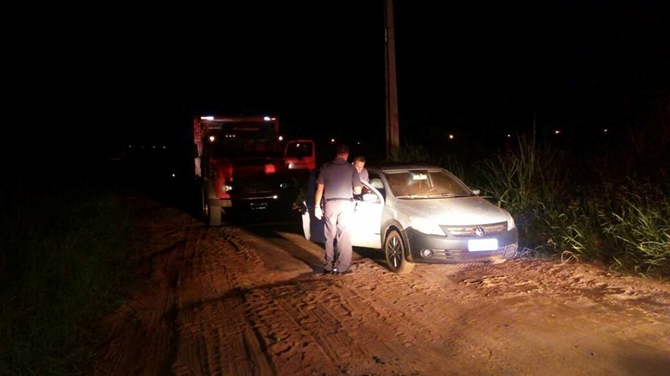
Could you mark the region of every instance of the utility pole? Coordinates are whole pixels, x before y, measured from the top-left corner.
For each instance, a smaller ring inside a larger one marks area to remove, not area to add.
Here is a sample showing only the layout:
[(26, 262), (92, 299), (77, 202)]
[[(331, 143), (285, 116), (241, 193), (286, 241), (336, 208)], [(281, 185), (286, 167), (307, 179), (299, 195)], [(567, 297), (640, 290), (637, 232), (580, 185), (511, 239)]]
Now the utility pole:
[(387, 158), (396, 153), (399, 147), (399, 125), (397, 99), (396, 70), (395, 57), (395, 45), (393, 15), (393, 0), (385, 0), (385, 19), (386, 23), (385, 32), (385, 60), (386, 82), (386, 152)]

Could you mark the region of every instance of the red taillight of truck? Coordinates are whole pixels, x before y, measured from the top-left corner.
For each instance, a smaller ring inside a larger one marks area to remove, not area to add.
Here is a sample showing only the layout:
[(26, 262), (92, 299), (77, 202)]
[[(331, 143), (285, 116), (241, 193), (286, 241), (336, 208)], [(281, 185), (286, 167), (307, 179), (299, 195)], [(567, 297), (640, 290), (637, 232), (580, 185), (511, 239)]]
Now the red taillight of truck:
[(265, 167), (265, 173), (266, 175), (270, 175), (276, 173), (276, 166), (273, 164), (266, 164)]

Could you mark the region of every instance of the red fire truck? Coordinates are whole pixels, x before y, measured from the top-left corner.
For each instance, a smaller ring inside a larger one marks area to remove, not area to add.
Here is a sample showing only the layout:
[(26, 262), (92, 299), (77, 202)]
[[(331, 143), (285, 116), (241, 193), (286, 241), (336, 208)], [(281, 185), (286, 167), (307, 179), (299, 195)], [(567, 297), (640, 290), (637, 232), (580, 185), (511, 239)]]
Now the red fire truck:
[(273, 116), (193, 116), (193, 135), (196, 148), (195, 163), (195, 175), (202, 194), (202, 213), (208, 225), (220, 225), (223, 214), (230, 210), (267, 210), (276, 207), (290, 209), (297, 189), (296, 182), (315, 168), (315, 148), (313, 140), (302, 139), (285, 141), (280, 133), (278, 117)]

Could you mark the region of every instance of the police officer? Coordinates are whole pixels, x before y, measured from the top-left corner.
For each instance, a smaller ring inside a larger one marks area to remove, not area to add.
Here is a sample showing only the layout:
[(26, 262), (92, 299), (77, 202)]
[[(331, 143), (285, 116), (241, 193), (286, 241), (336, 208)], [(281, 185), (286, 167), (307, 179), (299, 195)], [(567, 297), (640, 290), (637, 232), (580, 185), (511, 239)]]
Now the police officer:
[[(352, 258), (351, 229), (349, 225), (353, 217), (355, 203), (353, 198), (354, 194), (361, 194), (362, 186), (358, 172), (354, 166), (347, 161), (349, 154), (349, 147), (343, 143), (336, 147), (336, 158), (322, 166), (316, 181), (317, 186), (315, 196), (315, 216), (319, 219), (324, 219), (325, 243), (324, 273), (342, 274), (348, 271)], [(321, 210), (322, 200), (324, 204)]]

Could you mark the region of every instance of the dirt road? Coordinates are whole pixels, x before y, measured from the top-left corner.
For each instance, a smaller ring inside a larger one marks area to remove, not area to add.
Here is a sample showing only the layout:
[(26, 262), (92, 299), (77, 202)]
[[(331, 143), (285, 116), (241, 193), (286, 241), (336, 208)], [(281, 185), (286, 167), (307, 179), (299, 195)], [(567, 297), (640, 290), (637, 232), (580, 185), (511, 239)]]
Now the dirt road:
[(298, 232), (258, 233), (255, 229), (230, 226), (206, 228), (198, 220), (182, 212), (136, 196), (132, 203), (143, 215), (143, 240), (136, 245), (144, 281), (133, 293), (132, 298), (99, 326), (107, 337), (94, 371), (96, 375), (524, 375), (670, 375), (670, 284), (615, 275), (591, 266), (526, 259), (513, 260), (502, 264), (420, 265), (409, 275), (392, 274), (374, 257), (357, 256), (355, 273), (342, 276), (325, 276), (317, 273), (321, 263), (321, 247), (305, 241)]

